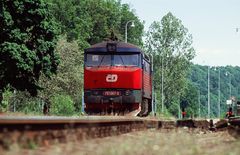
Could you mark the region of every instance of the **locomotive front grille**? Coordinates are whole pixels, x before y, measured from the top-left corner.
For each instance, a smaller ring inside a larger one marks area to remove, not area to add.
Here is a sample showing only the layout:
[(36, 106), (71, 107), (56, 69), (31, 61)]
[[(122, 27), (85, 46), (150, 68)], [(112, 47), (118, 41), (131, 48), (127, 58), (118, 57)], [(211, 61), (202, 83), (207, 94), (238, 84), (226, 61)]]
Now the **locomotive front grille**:
[(87, 90), (89, 91), (85, 91), (84, 96), (84, 102), (87, 103), (91, 103), (95, 104), (102, 103), (139, 103), (141, 102), (141, 90)]

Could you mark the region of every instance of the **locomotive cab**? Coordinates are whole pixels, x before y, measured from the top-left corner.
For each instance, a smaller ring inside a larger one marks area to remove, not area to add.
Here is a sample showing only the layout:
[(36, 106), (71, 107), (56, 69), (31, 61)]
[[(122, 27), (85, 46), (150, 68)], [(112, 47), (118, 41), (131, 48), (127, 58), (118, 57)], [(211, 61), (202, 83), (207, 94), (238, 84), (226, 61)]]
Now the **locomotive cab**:
[[(103, 43), (96, 44), (85, 50), (84, 55), (84, 101), (85, 107), (84, 109), (87, 114), (115, 114), (119, 115), (130, 114), (137, 115), (135, 114), (146, 115), (150, 112), (151, 108), (149, 107), (151, 98), (151, 80), (150, 73), (151, 72), (147, 73), (147, 67), (141, 64), (150, 64), (147, 60), (143, 59), (143, 54), (141, 50), (137, 47), (131, 44), (124, 43), (120, 42), (101, 42)], [(149, 87), (150, 92), (145, 91), (144, 87)]]

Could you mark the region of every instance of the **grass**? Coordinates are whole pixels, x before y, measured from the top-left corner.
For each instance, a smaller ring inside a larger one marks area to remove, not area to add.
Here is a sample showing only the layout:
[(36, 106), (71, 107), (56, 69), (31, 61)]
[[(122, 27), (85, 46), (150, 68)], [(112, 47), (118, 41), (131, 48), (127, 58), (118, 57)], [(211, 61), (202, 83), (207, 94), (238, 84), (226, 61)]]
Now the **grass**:
[[(156, 155), (160, 154), (169, 155), (200, 155), (204, 154), (208, 155), (213, 154), (223, 155), (227, 154), (232, 155), (236, 155), (240, 154), (240, 140), (237, 140), (232, 137), (226, 132), (219, 132), (215, 133), (198, 131), (199, 130), (190, 131), (186, 129), (180, 129), (176, 130), (150, 130), (131, 133), (126, 134), (118, 136), (85, 140), (78, 142), (72, 142), (71, 140), (66, 144), (57, 144), (41, 148), (37, 148), (33, 150), (22, 150), (16, 149), (18, 154), (26, 154), (24, 153), (33, 154), (43, 155), (61, 154), (82, 155), (80, 154), (114, 155), (136, 154), (145, 155), (143, 154)], [(15, 152), (15, 149), (11, 149), (8, 153)]]
[(169, 132), (165, 131), (160, 132), (158, 131), (153, 131), (139, 132), (134, 134), (130, 134), (122, 135), (121, 138), (117, 138), (113, 139), (112, 137), (105, 139), (105, 142), (99, 144), (93, 141), (90, 143), (83, 143), (81, 147), (86, 149), (91, 154), (115, 154), (119, 155), (128, 154), (172, 154), (181, 154), (186, 155), (191, 154), (195, 155), (196, 154), (239, 154), (240, 150), (239, 146), (240, 142), (237, 141), (226, 133), (209, 133), (205, 134), (201, 132), (193, 133), (186, 132), (185, 130), (180, 130), (176, 131)]

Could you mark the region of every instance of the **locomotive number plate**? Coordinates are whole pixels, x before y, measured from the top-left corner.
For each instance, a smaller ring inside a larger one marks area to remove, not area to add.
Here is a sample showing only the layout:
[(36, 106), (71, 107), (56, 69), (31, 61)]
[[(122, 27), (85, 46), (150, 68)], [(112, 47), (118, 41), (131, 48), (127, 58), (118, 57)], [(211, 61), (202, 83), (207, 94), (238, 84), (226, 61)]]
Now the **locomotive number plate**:
[(105, 96), (120, 96), (121, 94), (121, 92), (119, 91), (104, 91), (103, 94)]

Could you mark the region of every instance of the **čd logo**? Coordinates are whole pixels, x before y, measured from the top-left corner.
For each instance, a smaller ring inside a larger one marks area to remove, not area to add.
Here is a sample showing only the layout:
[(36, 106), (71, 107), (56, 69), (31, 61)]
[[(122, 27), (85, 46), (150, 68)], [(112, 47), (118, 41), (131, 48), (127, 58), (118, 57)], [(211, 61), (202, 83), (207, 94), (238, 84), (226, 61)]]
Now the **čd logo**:
[(116, 82), (118, 78), (119, 77), (115, 74), (108, 74), (106, 77), (106, 82)]

